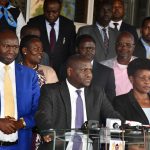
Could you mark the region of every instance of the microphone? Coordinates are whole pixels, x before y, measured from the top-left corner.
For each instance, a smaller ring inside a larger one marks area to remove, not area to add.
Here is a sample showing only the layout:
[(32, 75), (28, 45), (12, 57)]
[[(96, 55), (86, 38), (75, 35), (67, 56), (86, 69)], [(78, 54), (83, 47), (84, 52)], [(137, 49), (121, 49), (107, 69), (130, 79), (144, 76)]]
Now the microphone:
[(121, 125), (121, 120), (120, 119), (108, 118), (106, 120), (106, 127), (110, 129), (115, 129), (115, 130), (119, 129), (119, 128)]

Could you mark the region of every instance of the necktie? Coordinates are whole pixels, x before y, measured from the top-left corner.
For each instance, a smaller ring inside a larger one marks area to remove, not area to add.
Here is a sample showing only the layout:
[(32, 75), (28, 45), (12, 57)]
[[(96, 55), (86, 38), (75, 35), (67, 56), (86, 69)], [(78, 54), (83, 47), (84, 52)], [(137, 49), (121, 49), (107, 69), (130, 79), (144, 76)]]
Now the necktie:
[(108, 37), (106, 31), (106, 29), (105, 28), (101, 29), (103, 30), (104, 39), (103, 43), (104, 41), (104, 46), (107, 51), (108, 49), (109, 42)]
[(114, 29), (118, 30), (117, 25), (118, 27), (118, 23), (113, 23), (114, 25)]
[[(81, 127), (84, 122), (84, 117), (83, 106), (83, 102), (81, 96), (81, 90), (76, 90), (76, 92), (78, 96), (76, 102), (76, 113), (75, 124), (75, 128), (81, 128)], [(82, 140), (80, 136), (81, 135), (79, 135), (76, 133), (75, 132), (73, 139), (73, 145), (72, 150), (82, 150)]]
[(5, 73), (4, 74), (4, 114), (5, 116), (9, 116), (14, 117), (15, 115), (15, 107), (13, 94), (12, 83), (10, 78), (9, 71), (10, 67), (6, 65), (7, 66), (4, 66)]
[(52, 51), (55, 45), (56, 41), (55, 29), (54, 28), (55, 23), (50, 23), (51, 28), (50, 35), (50, 50)]

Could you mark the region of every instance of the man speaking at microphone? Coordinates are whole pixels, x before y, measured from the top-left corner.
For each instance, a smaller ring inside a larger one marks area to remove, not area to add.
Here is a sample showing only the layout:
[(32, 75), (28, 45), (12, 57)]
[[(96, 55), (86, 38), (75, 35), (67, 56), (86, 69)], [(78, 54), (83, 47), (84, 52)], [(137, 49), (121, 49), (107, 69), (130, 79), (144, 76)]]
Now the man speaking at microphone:
[[(92, 69), (91, 62), (82, 56), (77, 54), (70, 57), (67, 62), (67, 78), (65, 81), (52, 84), (49, 84), (42, 86), (41, 91), (40, 102), (38, 110), (35, 116), (36, 121), (37, 125), (40, 130), (57, 129), (63, 129), (80, 128), (85, 121), (90, 120), (98, 120), (101, 124), (107, 118), (117, 118), (124, 119), (116, 112), (115, 112), (105, 95), (104, 90), (99, 87), (93, 86), (92, 82)], [(46, 133), (43, 137), (44, 142), (40, 144), (39, 150), (51, 150), (53, 145), (52, 144), (52, 137)], [(74, 150), (74, 145), (72, 145), (72, 150)], [(61, 149), (59, 146), (59, 150)], [(56, 147), (57, 150), (57, 144)]]

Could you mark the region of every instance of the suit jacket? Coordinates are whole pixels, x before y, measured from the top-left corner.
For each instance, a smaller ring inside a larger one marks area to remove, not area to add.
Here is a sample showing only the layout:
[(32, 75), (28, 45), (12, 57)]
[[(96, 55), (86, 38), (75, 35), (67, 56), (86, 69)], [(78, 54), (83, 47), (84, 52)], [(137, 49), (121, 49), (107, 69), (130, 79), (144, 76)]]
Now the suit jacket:
[[(41, 89), (40, 103), (39, 106), (38, 110), (36, 113), (35, 117), (37, 125), (40, 130), (55, 129), (70, 129), (71, 127), (71, 107), (70, 96), (68, 88), (66, 82), (58, 82), (58, 83), (43, 85)], [(85, 90), (85, 99), (87, 116), (87, 120), (97, 120), (101, 122), (104, 120), (102, 119), (111, 118), (120, 118), (122, 119), (120, 115), (114, 111), (112, 106), (107, 99), (104, 92), (102, 88), (96, 88), (96, 86), (89, 86), (91, 87), (86, 87)], [(40, 145), (40, 150), (50, 150), (50, 146), (51, 144), (44, 143)]]
[(133, 55), (136, 56), (140, 58), (146, 58), (146, 50), (142, 42), (141, 43), (141, 39), (140, 38), (136, 44), (135, 49), (135, 51), (134, 49)]
[[(29, 68), (19, 64), (16, 64), (15, 66), (16, 84), (17, 106), (18, 118), (18, 119), (23, 117), (26, 123), (26, 127), (18, 131), (18, 144), (14, 146), (13, 145), (14, 150), (29, 150), (31, 149), (32, 137), (32, 127), (34, 127), (35, 126), (34, 115), (37, 109), (38, 105), (39, 97), (40, 93), (40, 89), (38, 83), (38, 79), (35, 71)], [(8, 150), (9, 148), (11, 146), (8, 146)], [(1, 145), (0, 148), (1, 150)]]
[(28, 23), (28, 25), (34, 26), (39, 28), (41, 33), (41, 38), (43, 45), (44, 51), (49, 55), (50, 65), (53, 67), (57, 74), (58, 76), (60, 66), (66, 61), (69, 56), (75, 53), (74, 48), (75, 50), (75, 38), (76, 34), (75, 31), (75, 27), (72, 21), (62, 16), (59, 17), (59, 32), (58, 39), (53, 50), (50, 50), (50, 45), (47, 33), (45, 19), (44, 15), (41, 15), (30, 19)]
[(149, 122), (144, 112), (141, 107), (138, 103), (136, 99), (133, 94), (133, 93), (132, 89), (129, 93), (115, 97), (113, 101), (113, 105), (115, 110), (119, 112), (124, 118), (124, 119), (128, 120), (141, 122), (143, 124), (147, 124), (148, 126)]
[(135, 38), (135, 42), (139, 41), (138, 40), (138, 35), (135, 27), (131, 25), (124, 22), (123, 21), (120, 27), (120, 30), (121, 32), (124, 31), (130, 32), (134, 37)]
[(88, 34), (92, 36), (95, 39), (96, 43), (96, 50), (95, 59), (97, 62), (101, 62), (100, 61), (108, 59), (116, 56), (115, 45), (116, 39), (118, 35), (119, 32), (114, 29), (110, 28), (109, 29), (108, 34), (109, 32), (109, 45), (108, 50), (105, 49), (102, 37), (98, 28), (96, 25), (87, 25), (89, 26), (84, 26), (80, 28), (79, 28), (77, 36), (84, 34)]
[(106, 95), (111, 102), (113, 99), (116, 95), (115, 88), (116, 88), (115, 85), (115, 80), (114, 73), (113, 69), (110, 68), (95, 61), (93, 63), (93, 69), (92, 67), (93, 74), (93, 78), (92, 83), (97, 86), (99, 86), (103, 88), (104, 88)]

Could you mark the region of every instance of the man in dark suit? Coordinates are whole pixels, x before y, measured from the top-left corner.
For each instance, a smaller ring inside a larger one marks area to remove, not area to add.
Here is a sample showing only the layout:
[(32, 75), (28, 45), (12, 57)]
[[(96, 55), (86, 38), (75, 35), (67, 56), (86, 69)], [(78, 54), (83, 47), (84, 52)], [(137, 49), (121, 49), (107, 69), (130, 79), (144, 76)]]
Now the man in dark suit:
[[(69, 58), (67, 65), (67, 77), (66, 81), (53, 84), (49, 84), (42, 86), (41, 93), (39, 108), (35, 116), (36, 121), (37, 125), (40, 130), (57, 129), (62, 129), (81, 128), (81, 124), (88, 120), (97, 120), (101, 123), (103, 119), (109, 118), (113, 118), (113, 117), (122, 119), (120, 115), (114, 111), (112, 106), (106, 97), (104, 91), (99, 87), (93, 86), (92, 84), (90, 85), (92, 78), (92, 67), (91, 62), (84, 57), (80, 55), (74, 55)], [(51, 150), (51, 143), (52, 137), (47, 133), (45, 133), (44, 137), (44, 143), (41, 143), (39, 150)], [(77, 90), (80, 90), (81, 94), (80, 95), (80, 99), (82, 102), (82, 104), (78, 105), (78, 99)], [(80, 113), (78, 117), (77, 109), (82, 105), (82, 113)], [(80, 125), (76, 125), (77, 121), (81, 119), (82, 115), (82, 123), (80, 121)]]
[(146, 58), (150, 59), (150, 17), (146, 17), (142, 22), (142, 24), (140, 30), (141, 36), (136, 44), (135, 50), (133, 54), (134, 55), (140, 58)]
[(138, 38), (138, 35), (136, 31), (136, 28), (133, 26), (124, 22), (123, 19), (125, 13), (125, 9), (123, 0), (113, 0), (113, 6), (112, 13), (113, 11), (112, 19), (109, 24), (110, 27), (115, 28), (119, 31), (122, 31), (120, 32), (125, 31), (130, 32), (134, 37), (135, 38), (135, 42), (137, 42)]
[(96, 23), (92, 25), (85, 26), (80, 28), (78, 32), (78, 36), (84, 34), (88, 34), (92, 36), (96, 42), (96, 49), (95, 60), (98, 62), (111, 58), (116, 56), (115, 47), (115, 43), (118, 33), (118, 31), (113, 29), (109, 27), (109, 23), (111, 19), (112, 15), (112, 6), (110, 2), (105, 1), (102, 3), (98, 3), (96, 11)]
[[(38, 83), (38, 78), (35, 71), (22, 65), (15, 63), (15, 59), (18, 53), (19, 47), (19, 42), (15, 33), (9, 30), (5, 30), (0, 32), (0, 73), (1, 71), (0, 80), (0, 117), (0, 150), (30, 150), (32, 141), (32, 128), (35, 126), (34, 115), (37, 109), (40, 92), (40, 89)], [(9, 71), (4, 69), (9, 67)], [(7, 85), (7, 81), (9, 81)]]
[(75, 35), (76, 35), (75, 31), (75, 27), (72, 21), (60, 15), (61, 8), (62, 4), (61, 0), (45, 0), (44, 2), (43, 11), (44, 9), (44, 14), (30, 19), (28, 23), (28, 25), (34, 26), (39, 28), (41, 33), (41, 38), (43, 45), (44, 50), (49, 56), (50, 64), (55, 70), (58, 76), (60, 66), (66, 61), (68, 57), (74, 53), (74, 47)]
[(76, 41), (76, 49), (77, 53), (78, 53), (86, 58), (91, 62), (92, 66), (93, 77), (92, 82), (94, 85), (99, 86), (103, 88), (104, 88), (106, 94), (109, 100), (112, 101), (115, 95), (116, 95), (115, 90), (115, 80), (114, 73), (113, 69), (110, 68), (99, 63), (94, 60), (96, 44), (95, 40), (89, 35), (85, 34), (79, 36)]

